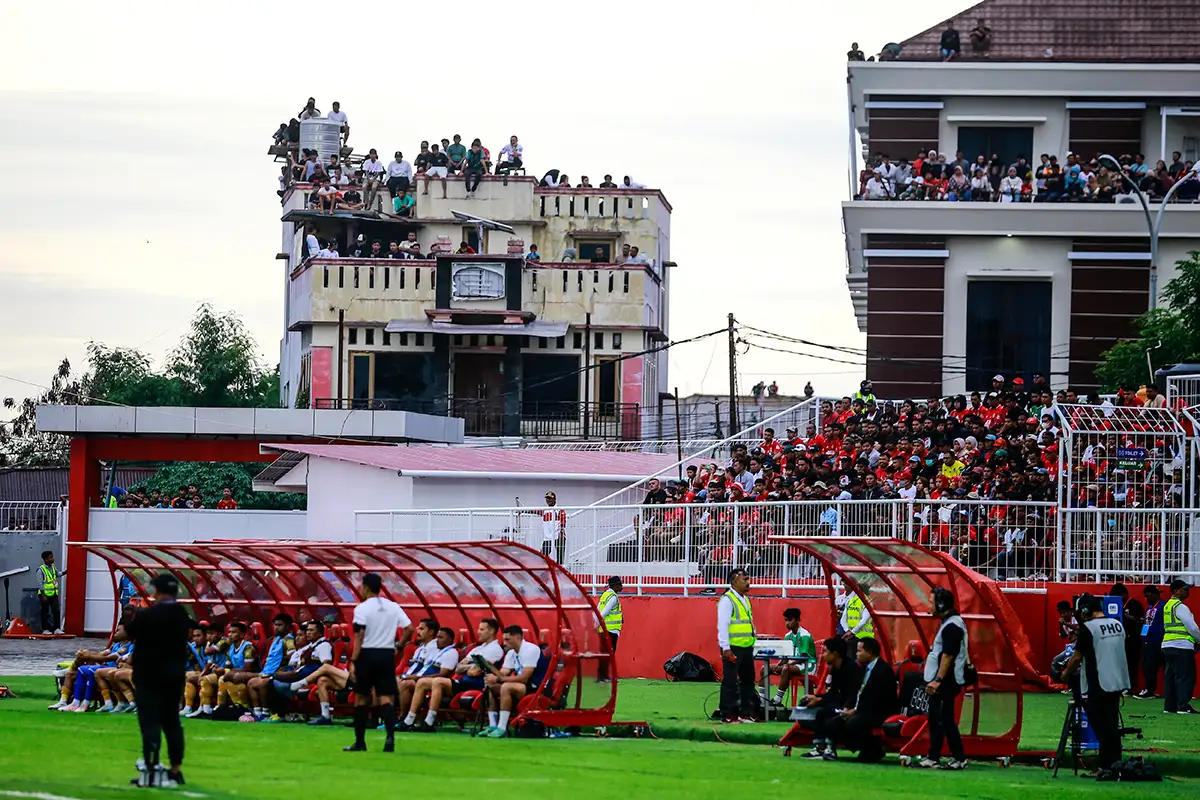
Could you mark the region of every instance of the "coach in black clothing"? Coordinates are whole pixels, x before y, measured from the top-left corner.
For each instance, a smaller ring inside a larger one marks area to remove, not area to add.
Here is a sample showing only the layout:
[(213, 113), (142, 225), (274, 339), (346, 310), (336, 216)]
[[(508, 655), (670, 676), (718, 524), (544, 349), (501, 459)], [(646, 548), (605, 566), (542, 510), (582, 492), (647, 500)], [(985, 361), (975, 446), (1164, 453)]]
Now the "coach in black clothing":
[(186, 610), (175, 602), (179, 587), (178, 579), (163, 573), (150, 582), (154, 590), (153, 605), (136, 613), (123, 624), (124, 634), (136, 645), (132, 656), (133, 680), (137, 695), (137, 715), (143, 741), (143, 755), (146, 771), (152, 780), (156, 773), (162, 736), (166, 737), (169, 766), (167, 776), (177, 784), (184, 783), (181, 768), (184, 755), (184, 735), (179, 719), (179, 704), (185, 681), (190, 632), (195, 624)]
[(881, 649), (877, 640), (871, 637), (864, 637), (857, 642), (857, 663), (863, 674), (856, 692), (846, 703), (847, 708), (829, 718), (824, 726), (824, 734), (830, 744), (823, 757), (827, 760), (836, 760), (836, 743), (841, 742), (850, 750), (858, 751), (858, 761), (876, 763), (884, 758), (881, 740), (870, 732), (881, 726), (885, 719), (895, 713), (898, 704), (896, 675), (892, 667), (880, 658)]
[(861, 681), (861, 673), (854, 659), (847, 658), (847, 643), (843, 638), (835, 637), (824, 640), (822, 657), (827, 667), (825, 692), (818, 696), (804, 696), (798, 704), (817, 711), (812, 726), (814, 733), (814, 748), (808, 753), (804, 754), (804, 758), (822, 758), (827, 751), (837, 754), (832, 741), (826, 734), (826, 727), (838, 711), (852, 706)]

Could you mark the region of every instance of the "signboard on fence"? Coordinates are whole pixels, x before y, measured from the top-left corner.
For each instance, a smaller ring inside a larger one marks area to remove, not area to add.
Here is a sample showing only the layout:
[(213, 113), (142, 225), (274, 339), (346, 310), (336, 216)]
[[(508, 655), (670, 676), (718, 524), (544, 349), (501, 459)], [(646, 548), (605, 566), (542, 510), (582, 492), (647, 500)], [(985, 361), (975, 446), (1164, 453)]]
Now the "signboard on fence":
[(1129, 470), (1133, 470), (1144, 471), (1147, 467), (1147, 449), (1143, 447), (1118, 447), (1116, 451), (1117, 463), (1119, 467)]

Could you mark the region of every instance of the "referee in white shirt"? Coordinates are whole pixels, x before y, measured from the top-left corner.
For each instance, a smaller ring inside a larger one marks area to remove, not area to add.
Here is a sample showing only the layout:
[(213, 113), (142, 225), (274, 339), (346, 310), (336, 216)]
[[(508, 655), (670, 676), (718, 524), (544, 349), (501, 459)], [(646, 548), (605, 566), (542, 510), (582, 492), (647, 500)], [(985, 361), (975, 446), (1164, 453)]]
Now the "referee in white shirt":
[(363, 595), (367, 598), (355, 608), (353, 618), (354, 640), (348, 679), (353, 683), (356, 697), (354, 720), (355, 744), (344, 748), (345, 751), (366, 751), (365, 735), (369, 716), (370, 693), (374, 692), (375, 705), (385, 725), (386, 737), (383, 752), (393, 752), (396, 717), (395, 703), (397, 692), (394, 663), (396, 632), (398, 628), (403, 628), (399, 641), (407, 641), (412, 629), (411, 621), (400, 605), (380, 596), (383, 581), (377, 573), (367, 573), (362, 580)]

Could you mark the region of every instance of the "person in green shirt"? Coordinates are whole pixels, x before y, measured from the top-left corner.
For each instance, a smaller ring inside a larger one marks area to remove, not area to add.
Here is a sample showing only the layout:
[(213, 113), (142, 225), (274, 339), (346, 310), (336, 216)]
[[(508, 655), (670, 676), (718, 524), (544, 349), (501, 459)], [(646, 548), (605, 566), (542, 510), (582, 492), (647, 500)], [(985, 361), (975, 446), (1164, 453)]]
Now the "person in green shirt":
[(448, 145), (445, 149), (450, 161), (450, 173), (455, 174), (464, 170), (467, 149), (461, 142), (461, 136), (456, 133), (453, 137), (453, 144)]
[(395, 214), (404, 217), (412, 217), (415, 205), (415, 199), (404, 190), (400, 190), (398, 195), (393, 200)]
[(816, 662), (815, 644), (811, 633), (800, 624), (801, 612), (799, 608), (791, 607), (784, 610), (783, 615), (787, 632), (784, 638), (793, 645), (793, 658), (784, 659), (769, 669), (771, 673), (779, 676), (778, 688), (772, 702), (777, 705), (781, 704), (793, 680), (803, 680), (803, 676), (815, 668)]

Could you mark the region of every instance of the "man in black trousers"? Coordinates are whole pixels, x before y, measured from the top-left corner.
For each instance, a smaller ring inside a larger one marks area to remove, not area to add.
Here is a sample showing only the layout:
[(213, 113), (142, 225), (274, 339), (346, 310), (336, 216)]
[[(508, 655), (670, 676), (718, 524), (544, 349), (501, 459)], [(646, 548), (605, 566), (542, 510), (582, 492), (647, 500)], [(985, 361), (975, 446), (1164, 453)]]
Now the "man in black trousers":
[(840, 742), (848, 749), (859, 752), (857, 760), (868, 763), (877, 763), (885, 758), (882, 743), (879, 738), (871, 735), (871, 731), (882, 725), (883, 721), (896, 712), (898, 704), (897, 679), (893, 667), (881, 658), (881, 648), (879, 642), (871, 636), (857, 640), (857, 664), (862, 673), (860, 683), (844, 701), (846, 707), (828, 718), (820, 732), (829, 743), (823, 759), (837, 760), (836, 744)]
[[(133, 681), (137, 695), (137, 715), (143, 741), (144, 772), (131, 783), (143, 786), (176, 786), (184, 783), (181, 767), (184, 756), (184, 737), (179, 718), (179, 704), (186, 677), (189, 635), (195, 624), (185, 609), (175, 602), (180, 585), (173, 575), (161, 574), (150, 582), (154, 590), (153, 605), (138, 612), (124, 622), (121, 633), (136, 644), (132, 657)], [(159, 752), (164, 734), (167, 742), (169, 768), (163, 776), (159, 771)]]
[(729, 588), (718, 602), (718, 644), (722, 654), (722, 678), (720, 694), (720, 710), (724, 723), (758, 722), (754, 715), (757, 704), (756, 675), (753, 655), (756, 638), (750, 601), (747, 594), (751, 584), (746, 570), (738, 568), (729, 573)]

